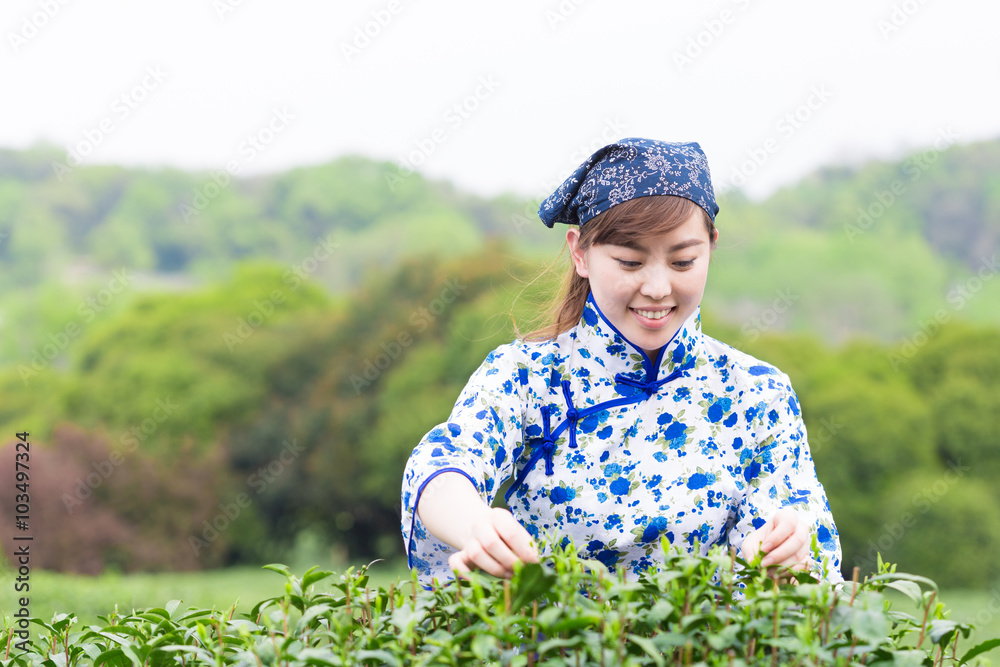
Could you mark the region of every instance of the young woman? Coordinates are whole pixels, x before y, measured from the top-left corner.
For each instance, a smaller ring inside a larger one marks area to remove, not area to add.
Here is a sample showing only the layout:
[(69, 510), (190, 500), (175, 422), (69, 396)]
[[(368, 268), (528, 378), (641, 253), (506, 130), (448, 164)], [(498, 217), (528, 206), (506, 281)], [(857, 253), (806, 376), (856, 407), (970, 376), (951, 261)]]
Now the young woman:
[[(663, 535), (675, 547), (704, 554), (715, 544), (731, 544), (748, 560), (763, 550), (763, 564), (812, 569), (832, 581), (840, 580), (840, 544), (824, 491), (815, 474), (799, 404), (788, 377), (778, 369), (701, 333), (699, 309), (718, 232), (714, 223), (717, 209), (706, 158), (699, 145), (630, 138), (599, 149), (540, 206), (544, 224), (565, 223), (572, 266), (561, 304), (549, 328), (495, 349), (468, 381), (447, 422), (432, 429), (414, 450), (403, 474), (402, 529), (410, 565), (425, 583), (474, 569), (510, 577), (515, 561), (537, 562), (536, 538), (553, 535), (572, 539), (583, 555), (633, 576), (656, 565)], [(506, 480), (513, 480), (505, 496), (511, 511), (490, 507), (499, 488)], [(818, 560), (810, 549), (814, 536), (820, 549)]]

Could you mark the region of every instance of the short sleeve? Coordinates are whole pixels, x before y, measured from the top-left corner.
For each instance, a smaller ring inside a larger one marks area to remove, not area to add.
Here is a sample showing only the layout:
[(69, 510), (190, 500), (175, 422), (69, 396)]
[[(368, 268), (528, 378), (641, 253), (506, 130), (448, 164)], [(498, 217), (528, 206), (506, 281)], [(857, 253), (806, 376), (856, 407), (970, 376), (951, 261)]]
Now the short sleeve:
[(747, 417), (756, 425), (756, 445), (752, 459), (741, 461), (746, 487), (735, 512), (734, 522), (729, 535), (729, 543), (739, 549), (747, 535), (763, 525), (778, 509), (789, 508), (801, 513), (811, 526), (819, 546), (819, 557), (810, 569), (831, 582), (841, 581), (841, 548), (838, 534), (824, 489), (817, 477), (807, 441), (807, 436), (798, 399), (790, 385), (778, 382), (779, 396), (769, 403), (762, 402), (750, 408)]
[(527, 389), (527, 370), (525, 364), (517, 362), (518, 350), (511, 343), (493, 351), (471, 377), (455, 404), (447, 421), (431, 429), (412, 451), (404, 471), (402, 487), (402, 514), (401, 528), (410, 568), (416, 569), (421, 582), (425, 584), (436, 578), (442, 581), (453, 577), (447, 561), (455, 549), (437, 539), (427, 531), (416, 512), (416, 508), (427, 485), (435, 476), (444, 472), (456, 472), (466, 476), (488, 504), (492, 504), (498, 489), (512, 474), (513, 464), (520, 456), (522, 448), (523, 398)]

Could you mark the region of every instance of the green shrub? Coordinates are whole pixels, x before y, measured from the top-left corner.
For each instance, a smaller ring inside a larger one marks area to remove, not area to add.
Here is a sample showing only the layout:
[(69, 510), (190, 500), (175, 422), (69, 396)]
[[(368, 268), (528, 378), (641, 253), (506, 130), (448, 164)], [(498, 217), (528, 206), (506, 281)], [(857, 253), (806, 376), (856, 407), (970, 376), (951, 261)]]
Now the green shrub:
[[(233, 610), (180, 609), (178, 600), (159, 607), (102, 617), (104, 624), (77, 628), (75, 614), (58, 614), (49, 622), (31, 619), (45, 631), (32, 641), (23, 638), (17, 626), (6, 629), (2, 667), (105, 665), (112, 667), (182, 665), (302, 666), (472, 664), (534, 665), (718, 665), (965, 664), (1000, 641), (986, 642), (958, 656), (958, 638), (968, 636), (972, 626), (947, 620), (933, 582), (880, 564), (878, 576), (833, 587), (802, 573), (763, 571), (716, 548), (707, 558), (667, 552), (665, 567), (634, 582), (611, 576), (599, 562), (579, 560), (571, 546), (555, 551), (544, 563), (521, 566), (509, 582), (481, 575), (424, 589), (413, 583), (370, 589), (365, 568), (340, 575), (312, 568), (297, 578), (283, 565), (264, 566), (286, 577), (285, 594), (259, 602), (245, 618), (233, 618)], [(885, 595), (889, 588), (908, 597), (922, 609), (917, 617), (894, 609)], [(332, 593), (315, 592), (316, 583), (333, 576)]]
[[(922, 473), (893, 486), (887, 496), (892, 499), (886, 506), (882, 533), (870, 542), (881, 554), (909, 572), (925, 575), (947, 588), (984, 589), (1000, 580), (1000, 563), (995, 556), (1000, 550), (1000, 509), (992, 500), (996, 495), (995, 485), (974, 477), (976, 467), (955, 465), (936, 474)], [(956, 558), (956, 552), (942, 545), (960, 545), (962, 549), (961, 556)]]

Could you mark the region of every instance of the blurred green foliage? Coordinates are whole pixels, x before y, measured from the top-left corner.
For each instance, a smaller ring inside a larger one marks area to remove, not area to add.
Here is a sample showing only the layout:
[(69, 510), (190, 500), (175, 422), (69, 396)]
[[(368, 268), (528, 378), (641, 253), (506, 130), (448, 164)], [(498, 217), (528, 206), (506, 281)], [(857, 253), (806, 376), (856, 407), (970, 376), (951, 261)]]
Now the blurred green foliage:
[[(423, 434), (446, 417), (464, 383), (490, 350), (526, 330), (558, 284), (558, 271), (538, 277), (541, 264), (555, 257), (560, 240), (526, 216), (533, 206), (509, 196), (483, 201), (414, 174), (388, 190), (385, 164), (354, 157), (317, 167), (231, 183), (186, 223), (180, 211), (209, 176), (88, 166), (57, 180), (49, 168), (50, 150), (0, 154), (0, 434), (26, 430), (50, 457), (37, 469), (38, 501), (49, 505), (36, 529), (48, 539), (46, 567), (76, 571), (191, 569), (280, 558), (308, 535), (335, 546), (345, 559), (400, 556), (399, 487), (405, 459)], [(894, 180), (908, 174), (905, 163), (820, 172), (758, 204), (731, 192), (722, 203), (721, 232), (703, 308), (705, 332), (788, 371), (801, 400), (817, 469), (841, 531), (846, 576), (854, 565), (874, 572), (875, 553), (948, 586), (979, 586), (1000, 578), (1000, 501), (991, 483), (1000, 469), (1000, 280), (983, 268), (996, 250), (1000, 203), (1000, 142), (953, 147), (939, 155), (878, 219), (857, 234), (857, 208), (867, 209)], [(0, 521), (10, 505), (0, 486)], [(14, 458), (4, 449), (0, 477)]]

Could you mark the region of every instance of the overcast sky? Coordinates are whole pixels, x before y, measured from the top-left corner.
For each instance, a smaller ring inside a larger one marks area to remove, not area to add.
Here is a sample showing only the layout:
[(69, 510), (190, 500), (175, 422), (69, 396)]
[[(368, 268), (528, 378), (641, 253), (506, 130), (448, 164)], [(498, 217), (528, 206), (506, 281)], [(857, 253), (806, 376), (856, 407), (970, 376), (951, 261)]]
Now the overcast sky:
[(455, 0), (158, 0), (3, 0), (0, 16), (0, 83), (4, 92), (0, 146), (24, 148), (42, 140), (75, 151), (84, 163), (158, 164), (205, 170), (233, 165), (244, 175), (324, 162), (352, 152), (411, 166), (485, 196), (507, 191), (543, 198), (595, 148), (627, 135), (702, 142), (718, 189), (740, 183), (751, 196), (762, 196), (822, 165), (886, 159), (932, 145), (943, 132), (964, 142), (1000, 137), (1000, 94), (995, 83), (1000, 66), (1000, 3), (977, 0), (845, 0), (821, 3), (786, 0), (727, 0), (719, 2), (556, 0), (481, 3)]

